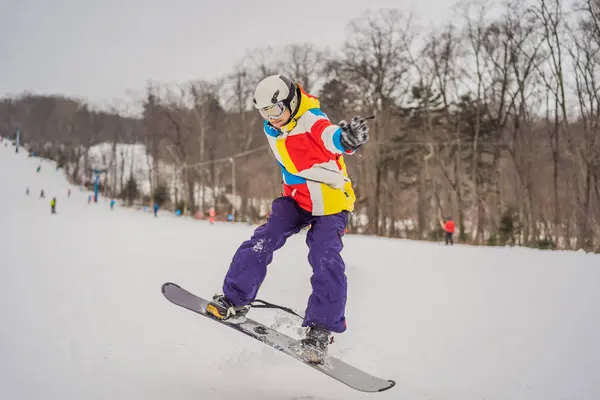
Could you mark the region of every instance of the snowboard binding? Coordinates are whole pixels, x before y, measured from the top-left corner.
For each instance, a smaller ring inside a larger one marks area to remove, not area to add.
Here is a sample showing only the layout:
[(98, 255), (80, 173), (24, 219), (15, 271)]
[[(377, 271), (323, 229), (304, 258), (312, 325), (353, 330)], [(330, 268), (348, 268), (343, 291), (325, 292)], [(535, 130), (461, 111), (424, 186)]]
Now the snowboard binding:
[(251, 306), (235, 306), (223, 295), (217, 294), (213, 296), (213, 300), (205, 307), (208, 314), (217, 319), (222, 321), (243, 322)]

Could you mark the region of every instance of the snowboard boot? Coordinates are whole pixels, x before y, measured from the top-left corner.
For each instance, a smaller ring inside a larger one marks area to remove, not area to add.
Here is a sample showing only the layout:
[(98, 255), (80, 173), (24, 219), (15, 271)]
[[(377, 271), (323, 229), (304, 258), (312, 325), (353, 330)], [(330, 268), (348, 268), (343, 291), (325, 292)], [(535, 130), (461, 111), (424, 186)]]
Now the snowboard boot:
[(325, 328), (317, 326), (310, 327), (305, 338), (301, 340), (301, 351), (300, 358), (310, 363), (317, 364), (323, 364), (327, 355), (327, 348), (329, 344), (333, 342), (330, 331)]
[(207, 305), (206, 309), (207, 313), (220, 320), (227, 320), (233, 323), (236, 322), (240, 323), (245, 321), (245, 317), (251, 306), (235, 306), (223, 295), (217, 294), (213, 296), (213, 300)]

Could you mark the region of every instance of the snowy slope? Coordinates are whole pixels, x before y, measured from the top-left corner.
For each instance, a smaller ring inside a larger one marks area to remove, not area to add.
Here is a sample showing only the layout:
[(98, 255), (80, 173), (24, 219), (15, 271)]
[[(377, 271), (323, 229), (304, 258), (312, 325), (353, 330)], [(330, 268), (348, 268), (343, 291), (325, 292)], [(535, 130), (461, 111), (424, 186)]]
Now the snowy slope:
[[(570, 252), (544, 252), (527, 249), (482, 248), (352, 236), (346, 237), (344, 254), (349, 279), (348, 332), (337, 337), (331, 353), (376, 375), (396, 380), (397, 387), (377, 395), (355, 392), (272, 349), (166, 302), (159, 289), (164, 281), (173, 281), (200, 295), (209, 296), (220, 289), (223, 276), (236, 246), (251, 234), (252, 226), (225, 224), (214, 225), (164, 214), (156, 218), (138, 211), (118, 208), (111, 212), (105, 199), (96, 205), (87, 205), (87, 194), (74, 189), (71, 198), (67, 197), (68, 182), (46, 161), (39, 175), (34, 171), (39, 162), (0, 145), (0, 354), (0, 398), (13, 400), (118, 399), (362, 399), (366, 398), (426, 400), (507, 399), (597, 399), (600, 392), (600, 290), (600, 256)], [(259, 297), (303, 311), (310, 289), (306, 247), (301, 233), (277, 253)], [(252, 317), (296, 335), (295, 320), (271, 310), (254, 310)], [(57, 196), (57, 215), (50, 215), (50, 197)], [(30, 197), (23, 195), (27, 184), (33, 189)], [(45, 200), (37, 199), (42, 186), (46, 192)]]

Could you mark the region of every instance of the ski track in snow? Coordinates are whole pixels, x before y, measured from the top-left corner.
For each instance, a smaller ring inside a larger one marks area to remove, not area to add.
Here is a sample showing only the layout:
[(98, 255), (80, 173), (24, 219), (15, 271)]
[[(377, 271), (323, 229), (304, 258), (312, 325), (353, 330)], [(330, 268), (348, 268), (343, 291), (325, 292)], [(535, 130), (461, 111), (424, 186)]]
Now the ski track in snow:
[[(163, 298), (159, 287), (170, 280), (205, 298), (220, 291), (224, 274), (237, 247), (255, 228), (242, 224), (218, 223), (214, 225), (161, 212), (157, 218), (137, 210), (118, 207), (111, 212), (106, 198), (88, 206), (87, 194), (72, 186), (72, 197), (67, 197), (68, 182), (52, 162), (43, 160), (41, 173), (34, 172), (40, 161), (1, 143), (0, 148), (0, 308), (0, 398), (13, 400), (118, 399), (267, 399), (323, 400), (368, 398), (426, 400), (532, 399), (536, 400), (597, 399), (600, 392), (600, 311), (600, 256), (581, 252), (547, 252), (521, 248), (447, 247), (440, 244), (349, 235), (344, 238), (349, 290), (347, 308), (348, 332), (337, 336), (330, 353), (371, 373), (398, 382), (395, 388), (375, 395), (357, 392), (252, 339), (174, 306)], [(302, 231), (277, 252), (258, 298), (288, 306), (303, 315), (310, 290), (310, 268)], [(251, 310), (251, 317), (298, 338), (300, 320), (279, 310)], [(57, 215), (51, 215), (49, 201), (57, 196)], [(26, 185), (31, 187), (31, 196), (25, 196)], [(47, 198), (38, 199), (42, 187)]]

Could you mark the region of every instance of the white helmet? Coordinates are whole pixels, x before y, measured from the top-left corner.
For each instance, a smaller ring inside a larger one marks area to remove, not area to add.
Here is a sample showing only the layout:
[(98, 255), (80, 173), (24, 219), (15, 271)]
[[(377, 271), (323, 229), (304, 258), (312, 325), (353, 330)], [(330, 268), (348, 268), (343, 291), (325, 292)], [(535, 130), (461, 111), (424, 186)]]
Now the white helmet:
[(269, 76), (259, 82), (255, 90), (253, 101), (255, 108), (258, 109), (262, 117), (267, 120), (272, 119), (276, 119), (280, 117), (287, 108), (293, 116), (297, 110), (298, 105), (297, 86), (291, 79), (284, 75), (277, 74)]

